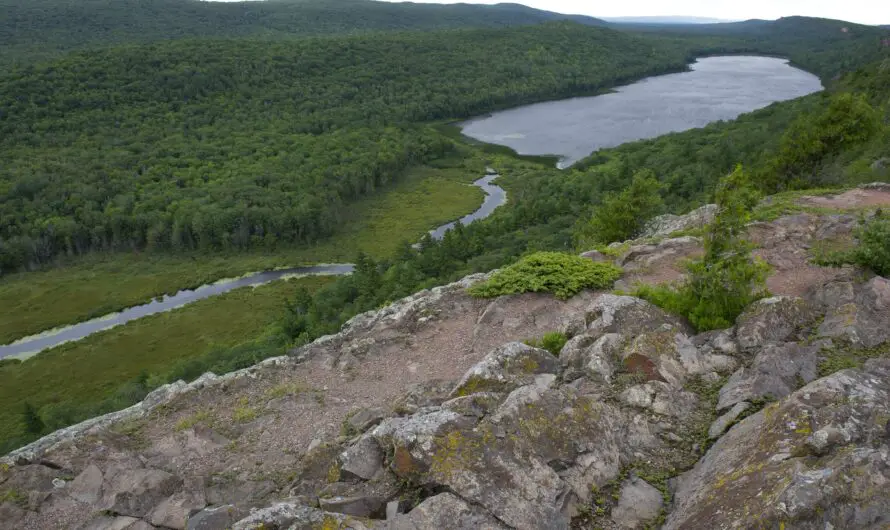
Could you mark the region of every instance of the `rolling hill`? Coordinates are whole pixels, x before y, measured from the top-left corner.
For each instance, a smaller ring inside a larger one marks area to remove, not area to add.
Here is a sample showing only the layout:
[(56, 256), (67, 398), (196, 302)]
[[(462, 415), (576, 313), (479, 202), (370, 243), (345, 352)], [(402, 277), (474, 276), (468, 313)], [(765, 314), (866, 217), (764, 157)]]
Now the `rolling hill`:
[(278, 37), (387, 30), (429, 30), (466, 27), (502, 27), (534, 24), (556, 20), (567, 20), (586, 25), (603, 25), (603, 21), (594, 18), (543, 11), (516, 4), (478, 5), (463, 4), (451, 5), (379, 2), (371, 0), (272, 0), (261, 2), (207, 2), (195, 0), (85, 0), (78, 2), (59, 0), (0, 0), (0, 44), (6, 57), (43, 58), (72, 49), (128, 43), (142, 43), (189, 37)]

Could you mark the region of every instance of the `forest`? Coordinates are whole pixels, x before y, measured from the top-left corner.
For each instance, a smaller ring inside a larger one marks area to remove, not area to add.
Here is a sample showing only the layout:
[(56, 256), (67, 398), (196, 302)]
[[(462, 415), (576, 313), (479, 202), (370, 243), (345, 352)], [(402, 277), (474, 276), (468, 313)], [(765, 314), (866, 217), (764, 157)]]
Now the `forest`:
[[(520, 104), (594, 93), (646, 76), (679, 70), (698, 54), (740, 52), (780, 53), (826, 78), (839, 67), (859, 66), (881, 54), (880, 29), (849, 25), (843, 33), (835, 21), (783, 19), (774, 23), (742, 24), (723, 35), (626, 32), (562, 21), (507, 29), (450, 30), (434, 33), (404, 32), (282, 40), (254, 39), (188, 39), (79, 52), (51, 62), (19, 65), (0, 75), (0, 274), (52, 264), (57, 258), (97, 251), (230, 251), (313, 243), (330, 235), (352, 200), (394, 183), (407, 168), (448, 154), (453, 144), (428, 128), (428, 124), (462, 118)], [(700, 175), (668, 177), (682, 180), (674, 186), (703, 190)], [(739, 149), (734, 142), (722, 142), (707, 149)]]
[(0, 45), (4, 50), (0, 63), (48, 58), (76, 49), (197, 37), (237, 38), (242, 37), (259, 37), (277, 39), (299, 36), (402, 30), (428, 30), (479, 27), (494, 28), (534, 24), (555, 20), (568, 20), (589, 25), (601, 25), (602, 21), (590, 17), (566, 15), (529, 8), (518, 4), (480, 5), (461, 4), (455, 5), (406, 4), (361, 0), (271, 0), (260, 2), (208, 2), (196, 0), (81, 0), (77, 2), (62, 0), (0, 0)]
[(531, 101), (590, 93), (643, 76), (683, 68), (687, 57), (683, 48), (660, 48), (616, 31), (566, 23), (551, 23), (522, 29), (449, 31), (437, 34), (409, 33), (363, 37), (303, 39), (287, 43), (264, 41), (181, 41), (74, 54), (52, 63), (16, 68), (0, 78), (0, 273), (46, 264), (58, 256), (109, 250), (227, 250), (311, 243), (327, 235), (341, 220), (348, 201), (393, 182), (405, 168), (447, 154), (451, 144), (421, 124), (467, 116)]

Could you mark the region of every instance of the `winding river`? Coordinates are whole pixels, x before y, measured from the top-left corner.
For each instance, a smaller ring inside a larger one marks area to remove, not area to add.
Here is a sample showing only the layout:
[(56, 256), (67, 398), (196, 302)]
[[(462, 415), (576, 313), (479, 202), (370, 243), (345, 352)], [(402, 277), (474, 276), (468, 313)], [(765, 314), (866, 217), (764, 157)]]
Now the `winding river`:
[[(353, 272), (353, 264), (320, 264), (311, 266), (298, 267), (253, 273), (238, 278), (222, 280), (190, 290), (183, 290), (171, 295), (165, 295), (146, 304), (131, 307), (119, 312), (76, 324), (50, 330), (37, 335), (22, 338), (11, 344), (0, 346), (0, 359), (7, 357), (25, 359), (38, 353), (66, 342), (79, 340), (98, 332), (147, 316), (172, 310), (200, 300), (228, 292), (235, 289), (262, 285), (273, 281), (295, 277), (343, 275)], [(499, 176), (489, 171), (489, 174), (473, 183), (485, 193), (483, 204), (475, 211), (460, 219), (461, 223), (468, 224), (491, 215), (495, 209), (506, 202), (506, 191), (491, 182)], [(435, 239), (442, 239), (447, 231), (454, 227), (455, 221), (441, 226), (429, 233)]]
[(533, 155), (556, 155), (560, 157), (559, 167), (564, 168), (600, 149), (617, 146), (624, 143), (705, 126), (713, 121), (733, 119), (744, 113), (765, 107), (772, 103), (797, 98), (823, 89), (818, 77), (789, 65), (787, 60), (755, 56), (725, 56), (700, 59), (691, 66), (691, 71), (648, 78), (600, 96), (567, 99), (524, 106), (469, 120), (461, 124), (463, 134), (484, 142), (508, 146), (520, 154)]
[[(482, 141), (509, 146), (521, 154), (560, 155), (560, 167), (566, 167), (596, 150), (632, 141), (703, 126), (714, 121), (730, 119), (775, 102), (796, 98), (823, 89), (818, 77), (790, 66), (786, 60), (764, 57), (732, 56), (701, 59), (691, 66), (691, 71), (649, 78), (600, 96), (570, 99), (525, 106), (470, 120), (462, 124), (463, 134)], [(183, 291), (103, 317), (24, 338), (0, 348), (0, 358), (9, 357), (25, 358), (65, 342), (82, 339), (94, 333), (150, 315), (175, 309), (190, 303), (246, 286), (254, 286), (289, 277), (350, 274), (354, 267), (350, 264), (322, 264), (318, 265), (255, 273)], [(486, 217), (506, 201), (506, 192), (491, 182), (497, 177), (490, 169), (487, 175), (473, 183), (487, 194), (479, 210), (460, 219), (464, 225)], [(433, 238), (440, 239), (455, 225), (454, 221), (429, 232)]]

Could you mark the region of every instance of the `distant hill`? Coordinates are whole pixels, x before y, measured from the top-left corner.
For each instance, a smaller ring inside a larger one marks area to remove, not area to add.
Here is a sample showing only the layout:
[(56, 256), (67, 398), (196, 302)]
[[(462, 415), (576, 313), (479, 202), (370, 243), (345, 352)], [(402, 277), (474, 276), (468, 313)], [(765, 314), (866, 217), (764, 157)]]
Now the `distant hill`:
[(890, 55), (890, 48), (882, 45), (882, 40), (890, 37), (890, 32), (883, 28), (836, 20), (795, 16), (771, 21), (754, 19), (740, 22), (713, 24), (655, 24), (615, 25), (616, 29), (626, 28), (629, 32), (663, 37), (668, 36), (697, 42), (697, 52), (705, 54), (734, 53), (746, 53), (771, 54), (790, 58), (795, 63), (827, 80), (881, 59)]
[(612, 23), (625, 24), (711, 24), (733, 22), (729, 20), (703, 17), (679, 16), (642, 16), (638, 17), (601, 17), (602, 20)]
[(450, 5), (380, 2), (368, 0), (271, 0), (260, 2), (208, 2), (193, 0), (81, 0), (77, 2), (66, 0), (0, 0), (0, 48), (5, 59), (17, 57), (26, 59), (48, 57), (73, 49), (127, 43), (144, 43), (184, 37), (221, 37), (314, 35), (382, 30), (427, 30), (466, 27), (503, 27), (536, 24), (556, 20), (567, 20), (586, 25), (605, 25), (603, 21), (590, 17), (562, 14), (539, 10), (516, 4), (478, 5), (462, 4)]

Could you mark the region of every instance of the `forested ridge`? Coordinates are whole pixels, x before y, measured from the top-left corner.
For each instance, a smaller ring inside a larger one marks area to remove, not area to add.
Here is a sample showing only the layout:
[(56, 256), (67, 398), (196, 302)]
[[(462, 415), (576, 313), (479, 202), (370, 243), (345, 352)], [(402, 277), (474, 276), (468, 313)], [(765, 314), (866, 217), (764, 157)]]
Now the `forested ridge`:
[(595, 92), (642, 76), (680, 69), (689, 57), (683, 47), (661, 47), (616, 31), (566, 23), (552, 23), (528, 28), (385, 34), (364, 37), (312, 38), (283, 42), (240, 40), (186, 40), (73, 54), (51, 63), (18, 67), (0, 78), (0, 272), (47, 263), (60, 254), (74, 255), (95, 250), (151, 249), (156, 250), (273, 248), (280, 243), (310, 243), (331, 233), (351, 199), (393, 182), (404, 168), (446, 154), (452, 142), (419, 124), (467, 116), (527, 102)]
[(886, 29), (836, 20), (796, 16), (781, 18), (775, 21), (753, 20), (734, 23), (687, 25), (627, 25), (628, 31), (660, 38), (673, 38), (683, 42), (697, 42), (700, 52), (710, 54), (733, 53), (746, 51), (788, 57), (796, 64), (826, 80), (831, 80), (843, 74), (879, 60), (890, 50), (886, 40), (890, 35)]
[(85, 47), (105, 47), (116, 44), (153, 42), (162, 40), (199, 37), (264, 37), (269, 38), (392, 30), (427, 30), (472, 27), (502, 27), (535, 24), (552, 20), (570, 20), (587, 25), (600, 25), (602, 21), (589, 17), (562, 14), (533, 9), (519, 4), (477, 5), (462, 4), (456, 5), (402, 4), (368, 0), (270, 0), (259, 2), (210, 2), (195, 0), (82, 0), (75, 2), (63, 0), (0, 0), (0, 44), (5, 50), (0, 62), (50, 57), (55, 54)]

